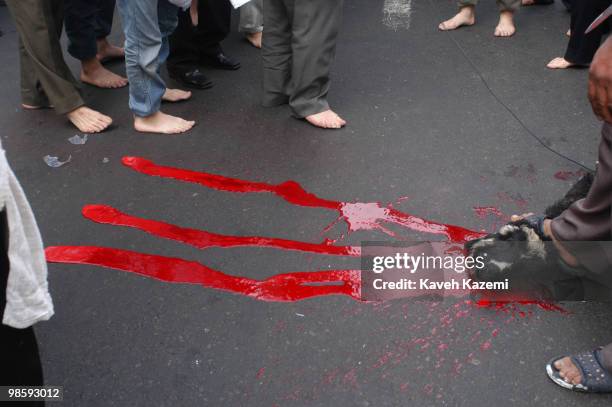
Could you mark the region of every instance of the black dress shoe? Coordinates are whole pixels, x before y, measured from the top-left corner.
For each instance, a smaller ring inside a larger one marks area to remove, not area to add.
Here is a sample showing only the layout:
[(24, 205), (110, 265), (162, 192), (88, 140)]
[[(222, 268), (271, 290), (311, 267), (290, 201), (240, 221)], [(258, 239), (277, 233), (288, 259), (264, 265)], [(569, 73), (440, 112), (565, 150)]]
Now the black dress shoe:
[(240, 68), (240, 62), (228, 56), (222, 52), (212, 55), (205, 55), (202, 57), (202, 61), (207, 64), (214, 67), (219, 69), (230, 70), (236, 70)]
[(173, 79), (185, 86), (190, 88), (199, 89), (207, 89), (211, 88), (213, 84), (212, 81), (196, 68), (189, 69), (168, 69), (169, 76)]

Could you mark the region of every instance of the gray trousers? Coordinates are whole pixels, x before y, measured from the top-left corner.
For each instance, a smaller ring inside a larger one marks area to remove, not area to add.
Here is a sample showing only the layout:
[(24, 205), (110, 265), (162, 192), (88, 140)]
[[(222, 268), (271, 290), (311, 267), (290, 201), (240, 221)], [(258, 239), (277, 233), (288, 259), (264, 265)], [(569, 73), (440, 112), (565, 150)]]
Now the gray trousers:
[(252, 33), (263, 32), (263, 0), (252, 0), (240, 7), (240, 12), (239, 31), (251, 34)]
[(59, 114), (65, 114), (85, 104), (78, 90), (79, 86), (65, 62), (63, 56), (59, 38), (62, 30), (63, 16), (63, 0), (5, 0), (9, 10), (13, 17), (19, 37), (20, 68), (21, 74), (21, 93), (22, 103), (33, 106), (42, 107), (53, 105), (55, 110)]
[[(521, 0), (496, 0), (498, 7), (500, 11), (515, 11), (519, 8), (521, 4)], [(458, 0), (458, 6), (460, 7), (471, 6), (475, 6), (478, 2), (478, 0)]]
[[(596, 175), (590, 190), (585, 198), (576, 202), (559, 216), (553, 220), (551, 225), (554, 236), (561, 241), (568, 250), (574, 254), (581, 264), (594, 273), (612, 273), (612, 251), (607, 241), (612, 240), (612, 124), (604, 123), (602, 131), (602, 137), (599, 149), (599, 162)], [(603, 348), (602, 354), (602, 363), (608, 372), (612, 372), (612, 343)], [(572, 250), (576, 246), (569, 242), (594, 241), (588, 250)]]
[[(552, 220), (551, 227), (554, 236), (564, 244), (568, 251), (572, 252), (583, 265), (594, 273), (611, 273), (612, 255), (608, 241), (612, 240), (612, 124), (604, 123), (602, 131), (602, 136), (599, 148), (598, 158), (599, 162), (593, 183), (586, 197), (576, 202), (558, 217)], [(598, 245), (594, 244), (592, 250), (586, 251), (578, 250), (579, 244), (574, 245), (570, 242), (581, 242), (584, 241), (602, 242), (601, 247), (597, 254), (592, 251), (597, 251)]]
[(263, 79), (263, 106), (273, 106), (289, 103), (294, 115), (300, 119), (329, 109), (327, 98), (330, 82), (330, 69), (335, 56), (336, 42), (341, 22), (343, 0), (264, 0), (264, 21), (265, 31), (263, 36), (262, 53), (264, 74)]

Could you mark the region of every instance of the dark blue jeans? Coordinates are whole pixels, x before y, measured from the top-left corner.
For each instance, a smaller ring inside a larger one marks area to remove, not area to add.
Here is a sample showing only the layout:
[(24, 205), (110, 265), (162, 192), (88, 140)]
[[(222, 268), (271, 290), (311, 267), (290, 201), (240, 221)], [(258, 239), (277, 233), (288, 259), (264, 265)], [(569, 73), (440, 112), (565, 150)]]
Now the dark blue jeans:
[(609, 0), (579, 0), (572, 3), (570, 26), (571, 34), (567, 49), (564, 57), (566, 60), (575, 64), (584, 65), (590, 64), (595, 54), (601, 43), (602, 38), (609, 32), (610, 25), (610, 21), (605, 21), (598, 27), (588, 34), (585, 34), (586, 29), (598, 16), (608, 8), (612, 2)]
[(97, 55), (97, 47), (96, 40), (104, 38), (110, 34), (112, 26), (115, 4), (115, 0), (64, 0), (64, 6), (65, 12), (64, 16), (66, 33), (69, 40), (68, 52), (75, 58), (82, 61), (93, 58)]

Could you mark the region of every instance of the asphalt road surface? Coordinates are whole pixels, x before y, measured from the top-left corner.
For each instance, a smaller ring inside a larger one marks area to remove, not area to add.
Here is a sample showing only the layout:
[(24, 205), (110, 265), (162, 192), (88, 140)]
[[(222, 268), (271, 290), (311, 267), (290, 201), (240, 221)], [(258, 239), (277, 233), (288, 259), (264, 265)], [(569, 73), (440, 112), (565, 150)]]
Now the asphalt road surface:
[[(267, 109), (259, 105), (261, 81), (259, 53), (234, 32), (224, 43), (225, 50), (243, 63), (236, 73), (205, 69), (216, 84), (211, 90), (195, 92), (192, 101), (163, 107), (166, 111), (199, 122), (191, 133), (175, 136), (137, 134), (132, 128), (126, 90), (101, 90), (83, 86), (89, 104), (114, 118), (114, 127), (78, 146), (67, 141), (78, 132), (51, 111), (26, 112), (20, 108), (17, 37), (6, 8), (0, 8), (0, 48), (1, 138), (10, 162), (32, 203), (46, 245), (97, 245), (194, 260), (228, 274), (259, 279), (286, 272), (359, 267), (359, 260), (256, 247), (201, 250), (132, 229), (98, 224), (81, 217), (81, 209), (88, 204), (106, 204), (136, 216), (229, 235), (258, 235), (314, 242), (347, 234), (342, 222), (323, 232), (339, 215), (333, 211), (293, 205), (271, 194), (239, 194), (135, 173), (121, 164), (124, 156), (140, 156), (161, 164), (273, 184), (294, 180), (322, 198), (345, 202), (395, 202), (396, 208), (428, 219), (491, 231), (501, 220), (493, 214), (478, 216), (474, 207), (494, 207), (507, 215), (528, 210), (539, 211), (566, 191), (580, 167), (544, 148), (524, 126), (548, 146), (591, 168), (595, 161), (600, 128), (586, 99), (586, 70), (549, 71), (544, 64), (564, 52), (569, 16), (560, 5), (521, 9), (517, 16), (518, 33), (511, 39), (495, 39), (492, 34), (497, 20), (495, 2), (482, 2), (477, 11), (477, 25), (450, 33), (438, 32), (437, 24), (456, 10), (450, 1), (409, 1), (347, 0), (333, 77), (331, 104), (350, 123), (341, 131), (321, 131), (290, 117), (286, 107)], [(52, 264), (48, 275), (57, 315), (37, 328), (47, 384), (64, 386), (65, 406), (528, 406), (610, 406), (612, 397), (575, 394), (557, 387), (545, 376), (544, 365), (551, 357), (592, 348), (612, 341), (610, 304), (563, 304), (570, 313), (550, 312), (534, 306), (519, 306), (501, 311), (478, 308), (460, 301), (435, 302), (402, 300), (373, 305), (344, 296), (327, 296), (292, 302), (269, 302), (195, 285), (166, 283), (111, 269), (80, 265)], [(429, 239), (432, 235), (389, 226), (398, 236), (394, 238), (377, 230), (359, 230), (344, 237), (341, 243), (357, 245), (366, 240)], [(46, 154), (72, 160), (61, 168), (51, 168), (42, 160)], [(66, 57), (76, 74), (76, 60)], [(110, 68), (124, 73), (120, 62)]]

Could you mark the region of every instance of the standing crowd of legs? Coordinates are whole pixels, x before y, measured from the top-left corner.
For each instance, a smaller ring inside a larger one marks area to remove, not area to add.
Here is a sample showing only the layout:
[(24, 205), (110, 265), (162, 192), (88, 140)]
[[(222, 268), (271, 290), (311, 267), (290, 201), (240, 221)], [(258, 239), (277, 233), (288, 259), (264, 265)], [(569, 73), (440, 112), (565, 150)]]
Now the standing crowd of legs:
[[(172, 134), (186, 132), (195, 126), (195, 121), (169, 115), (161, 111), (162, 103), (188, 100), (192, 93), (187, 90), (168, 88), (162, 74), (162, 67), (166, 65), (170, 77), (182, 86), (194, 89), (208, 89), (213, 84), (203, 71), (203, 66), (229, 70), (239, 69), (241, 64), (222, 50), (221, 43), (230, 33), (232, 6), (228, 0), (194, 0), (191, 5), (183, 0), (117, 0), (97, 0), (92, 3), (81, 0), (7, 0), (8, 5), (18, 31), (21, 73), (22, 105), (24, 109), (52, 108), (59, 114), (67, 117), (82, 133), (104, 132), (112, 123), (111, 118), (86, 106), (80, 91), (81, 83), (103, 88), (115, 89), (129, 86), (129, 107), (134, 117), (134, 129), (138, 132)], [(306, 5), (296, 1), (253, 0), (241, 7), (239, 29), (254, 47), (261, 48), (264, 67), (263, 105), (289, 104), (293, 115), (321, 128), (340, 128), (347, 123), (330, 109), (327, 100), (331, 70), (340, 23), (342, 0), (335, 0)], [(80, 83), (74, 78), (63, 57), (60, 40), (64, 26), (68, 41), (68, 53), (81, 62)], [(107, 39), (111, 31), (116, 6), (119, 11), (125, 39), (124, 47), (111, 44)], [(117, 59), (125, 59), (126, 77), (114, 73), (103, 65)], [(326, 13), (314, 12), (324, 6)], [(180, 8), (180, 2), (187, 4), (188, 9)]]

